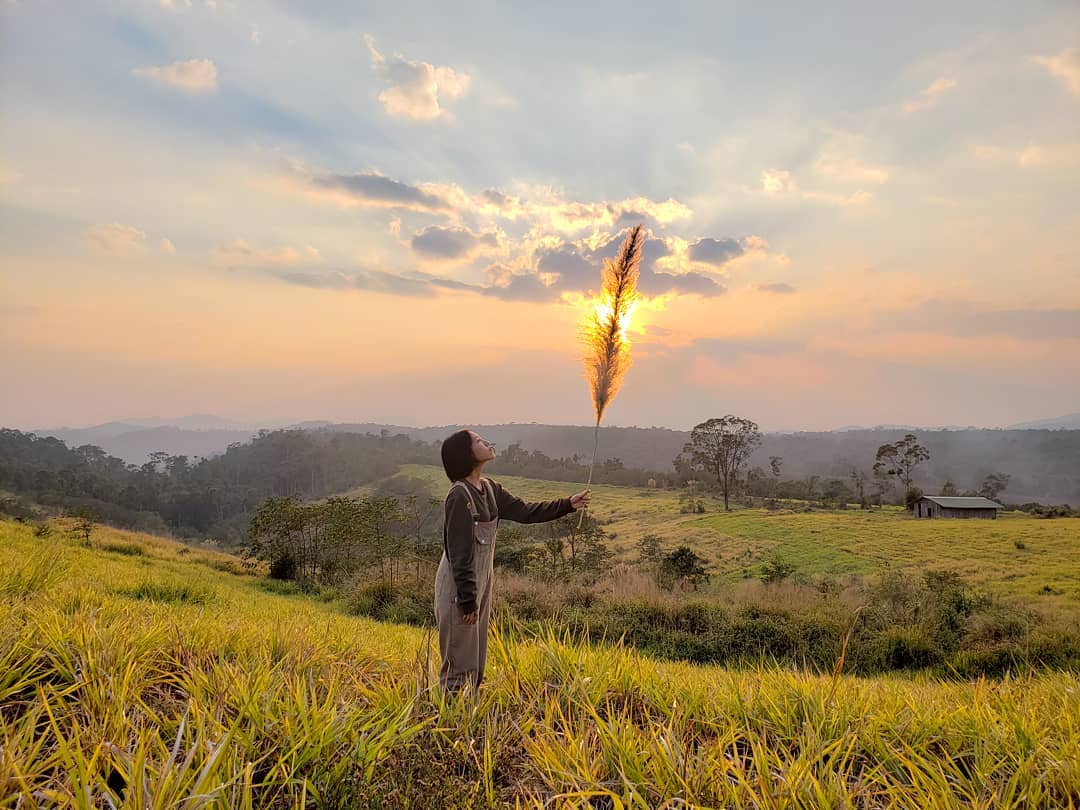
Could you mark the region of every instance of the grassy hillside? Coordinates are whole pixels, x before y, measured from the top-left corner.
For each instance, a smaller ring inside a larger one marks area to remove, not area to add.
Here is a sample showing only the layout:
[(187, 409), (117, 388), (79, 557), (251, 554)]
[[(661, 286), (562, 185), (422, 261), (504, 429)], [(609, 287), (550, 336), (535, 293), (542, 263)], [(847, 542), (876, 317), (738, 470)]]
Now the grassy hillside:
[(491, 677), (476, 701), (445, 701), (432, 687), (432, 638), (421, 631), (347, 617), (312, 599), (271, 594), (231, 558), (140, 535), (98, 529), (89, 547), (62, 535), (36, 539), (28, 526), (2, 522), (0, 540), (0, 807), (489, 807), (653, 807), (678, 796), (668, 807), (1031, 807), (1080, 805), (1080, 681), (1074, 673), (1041, 674), (1017, 680), (942, 683), (930, 679), (825, 677), (778, 669), (739, 671), (656, 662), (620, 648), (595, 649), (549, 637), (522, 639), (505, 634), (494, 645)]
[[(594, 485), (593, 513), (604, 522), (624, 560), (633, 558), (635, 545), (644, 534), (657, 534), (668, 549), (685, 543), (710, 561), (717, 585), (729, 584), (755, 574), (761, 562), (776, 553), (792, 564), (800, 574), (838, 576), (881, 572), (885, 567), (954, 568), (972, 583), (1001, 594), (1030, 597), (1050, 605), (1080, 606), (1080, 519), (1047, 520), (1020, 513), (1005, 513), (997, 520), (917, 520), (901, 509), (798, 512), (735, 508), (726, 514), (719, 499), (707, 497), (705, 515), (680, 514), (677, 492)], [(498, 480), (516, 495), (528, 499), (549, 499), (573, 493), (574, 485), (500, 475)], [(429, 482), (432, 495), (442, 497), (447, 487), (441, 468), (406, 464), (400, 474)]]

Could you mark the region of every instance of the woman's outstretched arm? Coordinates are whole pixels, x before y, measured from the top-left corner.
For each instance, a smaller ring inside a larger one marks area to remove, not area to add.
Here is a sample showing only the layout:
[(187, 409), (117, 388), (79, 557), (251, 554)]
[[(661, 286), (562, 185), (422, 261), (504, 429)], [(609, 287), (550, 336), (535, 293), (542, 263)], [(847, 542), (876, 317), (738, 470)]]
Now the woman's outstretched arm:
[(491, 481), (495, 495), (500, 519), (505, 519), (520, 523), (537, 523), (551, 521), (576, 511), (569, 497), (549, 501), (537, 502), (527, 502), (511, 494), (495, 481)]

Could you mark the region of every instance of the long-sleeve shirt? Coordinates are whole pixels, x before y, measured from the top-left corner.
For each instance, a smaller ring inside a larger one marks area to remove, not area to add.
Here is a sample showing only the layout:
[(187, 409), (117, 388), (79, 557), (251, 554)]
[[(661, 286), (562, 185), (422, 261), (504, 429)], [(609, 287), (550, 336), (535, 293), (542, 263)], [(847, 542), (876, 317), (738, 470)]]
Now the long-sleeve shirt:
[(496, 482), (488, 478), (495, 501), (493, 503), (484, 489), (478, 489), (468, 481), (464, 481), (467, 491), (461, 487), (453, 487), (446, 498), (445, 511), (444, 550), (452, 570), (458, 597), (458, 605), (465, 614), (477, 610), (476, 577), (474, 562), (474, 525), (473, 514), (468, 502), (470, 497), (481, 522), (497, 519), (525, 523), (537, 523), (551, 521), (576, 511), (568, 498), (539, 502), (527, 502), (511, 494)]

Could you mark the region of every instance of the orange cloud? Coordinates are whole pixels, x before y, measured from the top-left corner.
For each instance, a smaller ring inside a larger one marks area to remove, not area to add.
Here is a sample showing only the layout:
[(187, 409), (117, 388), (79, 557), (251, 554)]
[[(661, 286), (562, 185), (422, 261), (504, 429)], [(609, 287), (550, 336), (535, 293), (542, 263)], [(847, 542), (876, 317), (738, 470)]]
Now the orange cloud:
[(1080, 97), (1080, 48), (1066, 48), (1057, 55), (1050, 57), (1032, 57), (1031, 61), (1046, 68), (1050, 75), (1061, 79), (1066, 85), (1072, 95)]
[(132, 72), (133, 76), (157, 82), (183, 91), (195, 93), (215, 91), (218, 86), (216, 65), (210, 59), (193, 59), (174, 63), (164, 66), (154, 66), (135, 68)]

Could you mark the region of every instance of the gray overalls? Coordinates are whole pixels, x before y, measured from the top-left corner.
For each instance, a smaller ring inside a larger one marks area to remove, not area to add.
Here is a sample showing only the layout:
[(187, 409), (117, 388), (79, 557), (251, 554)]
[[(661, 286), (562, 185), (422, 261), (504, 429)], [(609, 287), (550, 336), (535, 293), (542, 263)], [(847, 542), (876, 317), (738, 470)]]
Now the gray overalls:
[[(445, 690), (458, 691), (468, 680), (478, 687), (483, 678), (487, 652), (487, 637), (492, 603), (493, 553), (498, 520), (497, 511), (491, 521), (480, 521), (477, 509), (473, 501), (474, 493), (464, 481), (455, 481), (450, 488), (465, 487), (473, 516), (474, 534), (474, 567), (476, 578), (478, 621), (471, 625), (465, 624), (457, 604), (457, 592), (452, 570), (445, 549), (438, 568), (435, 584), (435, 614), (439, 632), (439, 643), (442, 662), (439, 675), (440, 683)], [(489, 505), (495, 511), (495, 498), (488, 479), (482, 479), (482, 486)]]

